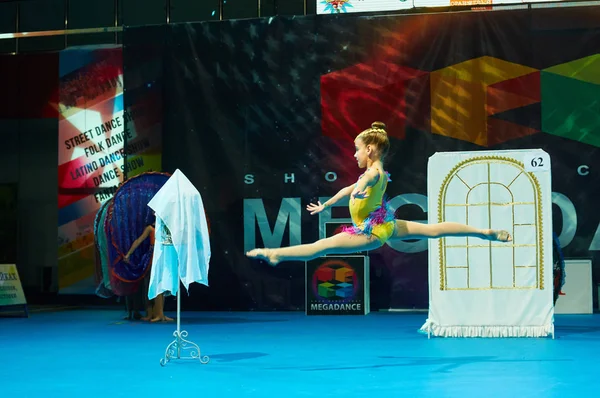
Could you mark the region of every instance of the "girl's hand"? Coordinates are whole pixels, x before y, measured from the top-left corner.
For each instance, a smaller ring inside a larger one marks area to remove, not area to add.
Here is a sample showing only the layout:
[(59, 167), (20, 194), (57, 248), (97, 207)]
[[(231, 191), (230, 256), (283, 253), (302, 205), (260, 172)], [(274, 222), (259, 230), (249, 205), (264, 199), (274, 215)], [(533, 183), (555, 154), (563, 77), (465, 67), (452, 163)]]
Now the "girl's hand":
[(127, 254), (126, 256), (125, 254), (124, 261), (127, 263), (129, 263), (129, 257), (131, 257)]
[(307, 209), (310, 213), (312, 215), (317, 214), (321, 212), (325, 209), (325, 206), (319, 201), (318, 200), (318, 205), (311, 203), (308, 206), (307, 204)]

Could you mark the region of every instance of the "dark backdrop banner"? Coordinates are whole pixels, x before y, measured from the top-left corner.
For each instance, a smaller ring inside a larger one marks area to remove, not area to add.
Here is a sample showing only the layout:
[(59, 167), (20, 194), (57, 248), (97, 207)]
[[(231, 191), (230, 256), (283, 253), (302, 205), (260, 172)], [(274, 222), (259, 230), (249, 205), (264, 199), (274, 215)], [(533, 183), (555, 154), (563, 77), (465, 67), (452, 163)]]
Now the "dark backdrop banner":
[[(360, 173), (353, 158), (353, 138), (376, 119), (387, 123), (393, 145), (386, 166), (393, 179), (387, 190), (399, 218), (424, 221), (427, 217), (426, 184), (428, 157), (439, 151), (490, 150), (540, 147), (552, 155), (554, 231), (560, 235), (566, 257), (595, 257), (600, 244), (598, 201), (600, 128), (600, 7), (571, 8), (398, 16), (318, 16), (295, 18), (272, 18), (172, 25), (165, 31), (164, 62), (164, 125), (163, 170), (171, 172), (179, 167), (201, 192), (211, 226), (212, 261), (209, 288), (195, 287), (185, 300), (194, 302), (189, 308), (221, 309), (294, 310), (304, 308), (304, 263), (284, 263), (275, 268), (245, 258), (244, 252), (253, 247), (274, 247), (311, 242), (322, 236), (325, 221), (349, 217), (347, 209), (340, 207), (313, 217), (304, 209), (308, 203), (332, 196), (341, 188), (354, 182)], [(426, 242), (406, 242), (399, 245), (387, 245), (371, 254), (371, 309), (428, 307)], [(144, 28), (127, 29), (123, 38), (143, 36)], [(594, 279), (598, 281), (600, 268), (595, 262)]]

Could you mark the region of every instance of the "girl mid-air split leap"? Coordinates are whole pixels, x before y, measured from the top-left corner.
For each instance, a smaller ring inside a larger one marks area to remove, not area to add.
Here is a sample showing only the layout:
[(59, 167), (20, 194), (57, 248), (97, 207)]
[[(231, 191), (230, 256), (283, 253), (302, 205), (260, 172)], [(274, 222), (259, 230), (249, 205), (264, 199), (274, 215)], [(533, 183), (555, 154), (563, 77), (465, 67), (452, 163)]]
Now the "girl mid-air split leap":
[(395, 220), (393, 211), (383, 199), (390, 176), (383, 170), (383, 161), (390, 147), (385, 124), (375, 121), (371, 127), (358, 135), (355, 140), (356, 153), (354, 154), (360, 168), (367, 168), (356, 183), (340, 190), (336, 195), (324, 203), (311, 204), (306, 207), (311, 215), (318, 214), (331, 205), (349, 197), (349, 210), (354, 226), (334, 236), (319, 240), (313, 243), (274, 249), (254, 249), (246, 253), (247, 257), (263, 259), (274, 266), (283, 261), (307, 261), (328, 254), (348, 254), (363, 251), (370, 251), (379, 248), (390, 239), (422, 239), (448, 237), (475, 237), (487, 240), (507, 242), (512, 240), (510, 234), (503, 230), (480, 229), (467, 225), (451, 222), (446, 222), (435, 224), (425, 224), (401, 220)]

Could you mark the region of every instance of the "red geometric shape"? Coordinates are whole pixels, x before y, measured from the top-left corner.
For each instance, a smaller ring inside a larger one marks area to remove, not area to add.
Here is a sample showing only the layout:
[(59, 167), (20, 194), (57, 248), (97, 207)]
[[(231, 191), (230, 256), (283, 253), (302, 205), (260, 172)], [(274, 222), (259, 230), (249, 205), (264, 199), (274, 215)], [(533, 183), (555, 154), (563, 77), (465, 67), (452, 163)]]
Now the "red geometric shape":
[(360, 132), (370, 127), (372, 122), (378, 120), (387, 124), (389, 137), (404, 138), (406, 126), (410, 125), (416, 128), (428, 130), (429, 116), (429, 86), (428, 73), (410, 68), (385, 62), (359, 64), (340, 71), (330, 73), (321, 77), (322, 133), (326, 136), (352, 142)]
[(532, 73), (511, 79), (492, 84), (487, 87), (487, 93), (486, 106), (487, 114), (491, 115), (503, 112), (508, 110), (533, 104), (541, 101), (540, 71), (537, 71)]
[(335, 273), (334, 269), (333, 269), (329, 267), (321, 267), (323, 268), (319, 268), (316, 272), (317, 279), (320, 281), (329, 281), (334, 279)]
[(490, 116), (497, 115), (511, 111), (519, 111), (519, 109), (541, 102), (540, 72), (536, 71), (522, 76), (492, 84), (487, 87), (486, 98), (487, 125), (488, 147), (537, 133), (539, 129)]
[(503, 143), (512, 140), (535, 134), (540, 131), (535, 129), (492, 117), (489, 117), (487, 121), (487, 127), (488, 139), (487, 146), (489, 147)]

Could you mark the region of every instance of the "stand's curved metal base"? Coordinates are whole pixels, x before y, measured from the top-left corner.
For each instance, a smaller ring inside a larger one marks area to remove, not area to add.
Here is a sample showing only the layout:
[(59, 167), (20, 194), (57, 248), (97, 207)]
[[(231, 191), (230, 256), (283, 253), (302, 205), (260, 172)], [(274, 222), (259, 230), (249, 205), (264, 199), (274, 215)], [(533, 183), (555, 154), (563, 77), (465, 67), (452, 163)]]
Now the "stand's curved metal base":
[[(173, 334), (176, 339), (168, 345), (165, 352), (165, 356), (160, 361), (161, 366), (165, 366), (172, 358), (181, 359), (186, 359), (199, 360), (203, 364), (207, 364), (210, 360), (208, 356), (201, 356), (199, 345), (185, 339), (188, 335), (188, 332), (184, 330), (180, 332), (176, 330)], [(190, 351), (190, 356), (181, 357), (181, 350), (186, 350)]]

